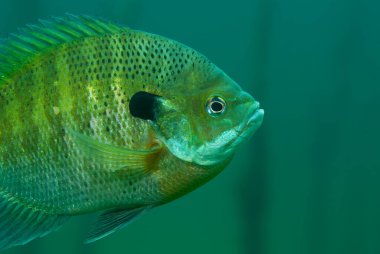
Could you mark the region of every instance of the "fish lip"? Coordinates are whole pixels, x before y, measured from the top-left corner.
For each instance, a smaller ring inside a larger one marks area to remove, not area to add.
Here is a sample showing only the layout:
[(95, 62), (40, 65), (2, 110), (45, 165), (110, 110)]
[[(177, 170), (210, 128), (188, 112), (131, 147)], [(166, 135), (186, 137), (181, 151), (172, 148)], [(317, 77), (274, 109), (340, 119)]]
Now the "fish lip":
[(264, 110), (259, 108), (259, 106), (253, 113), (253, 114), (247, 121), (247, 125), (251, 125), (257, 123), (261, 123), (262, 121), (263, 116), (264, 114)]
[(256, 102), (247, 115), (245, 119), (244, 124), (240, 126), (241, 127), (237, 129), (238, 135), (235, 141), (239, 139), (240, 138), (248, 139), (261, 125), (263, 120), (264, 114), (264, 110), (260, 108), (260, 103)]
[(237, 134), (235, 138), (230, 141), (227, 145), (230, 149), (234, 147), (243, 141), (246, 140), (255, 133), (255, 132), (261, 125), (263, 120), (264, 114), (264, 110), (260, 109), (260, 105), (257, 101), (247, 115), (247, 116), (244, 120), (244, 124), (240, 125), (239, 127), (235, 128), (235, 130)]
[(249, 110), (245, 119), (245, 125), (243, 125), (242, 129), (244, 130), (246, 127), (261, 121), (264, 114), (264, 110), (260, 108), (260, 103), (256, 101), (252, 107)]

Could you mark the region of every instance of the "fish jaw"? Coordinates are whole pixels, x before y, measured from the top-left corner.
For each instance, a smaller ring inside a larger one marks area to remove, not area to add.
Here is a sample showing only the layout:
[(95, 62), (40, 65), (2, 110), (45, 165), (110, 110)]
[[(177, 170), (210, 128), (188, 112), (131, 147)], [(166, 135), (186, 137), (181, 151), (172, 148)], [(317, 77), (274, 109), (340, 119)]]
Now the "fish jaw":
[(213, 165), (219, 163), (227, 158), (232, 156), (240, 144), (247, 141), (257, 130), (262, 124), (264, 116), (264, 110), (260, 109), (260, 105), (257, 101), (251, 108), (248, 113), (246, 118), (243, 122), (243, 124), (235, 128), (225, 131), (218, 136), (214, 139), (204, 144), (200, 147), (195, 149), (191, 149), (192, 153), (191, 154), (187, 153), (186, 155), (186, 159), (190, 159), (195, 163), (200, 165), (207, 166)]
[(260, 104), (256, 101), (249, 109), (247, 114), (243, 119), (242, 124), (234, 128), (225, 131), (213, 139), (199, 146), (193, 146), (185, 140), (174, 137), (167, 140), (162, 139), (162, 141), (171, 153), (181, 160), (203, 166), (211, 166), (220, 163), (233, 155), (239, 145), (249, 139), (257, 130), (262, 124), (264, 116), (264, 110), (260, 108)]

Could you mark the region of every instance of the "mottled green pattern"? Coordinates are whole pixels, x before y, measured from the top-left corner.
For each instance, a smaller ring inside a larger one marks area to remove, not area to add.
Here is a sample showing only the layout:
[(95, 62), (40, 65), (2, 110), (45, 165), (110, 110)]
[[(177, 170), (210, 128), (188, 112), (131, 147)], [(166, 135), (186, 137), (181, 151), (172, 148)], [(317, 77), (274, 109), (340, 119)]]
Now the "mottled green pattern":
[[(156, 204), (169, 197), (164, 196), (158, 185), (163, 176), (157, 173), (142, 179), (135, 179), (108, 172), (103, 168), (108, 165), (100, 165), (86, 159), (71, 138), (67, 130), (71, 129), (90, 136), (101, 142), (134, 149), (144, 149), (152, 142), (149, 125), (140, 119), (132, 118), (128, 111), (128, 102), (135, 92), (142, 90), (161, 95), (173, 84), (181, 73), (195, 65), (209, 63), (206, 59), (194, 51), (180, 44), (155, 35), (125, 29), (119, 33), (79, 38), (71, 42), (60, 44), (37, 56), (30, 63), (15, 71), (0, 87), (0, 175), (2, 192), (8, 193), (48, 212), (64, 214), (75, 214), (109, 207), (134, 205)], [(167, 154), (168, 160), (176, 160)], [(170, 173), (170, 166), (166, 165), (166, 170)]]

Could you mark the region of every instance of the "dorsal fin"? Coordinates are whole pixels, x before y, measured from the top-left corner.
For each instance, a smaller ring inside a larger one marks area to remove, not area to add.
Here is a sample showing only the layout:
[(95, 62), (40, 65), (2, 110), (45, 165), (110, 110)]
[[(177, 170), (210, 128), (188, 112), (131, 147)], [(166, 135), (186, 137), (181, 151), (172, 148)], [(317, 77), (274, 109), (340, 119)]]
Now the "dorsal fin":
[(0, 81), (5, 79), (17, 68), (27, 63), (37, 55), (64, 43), (70, 42), (81, 38), (116, 33), (127, 30), (128, 28), (105, 20), (83, 15), (78, 16), (68, 14), (61, 18), (56, 17), (46, 21), (44, 20), (39, 20), (40, 24), (34, 25), (28, 25), (26, 28), (20, 29), (19, 33), (10, 35), (8, 39), (0, 41)]

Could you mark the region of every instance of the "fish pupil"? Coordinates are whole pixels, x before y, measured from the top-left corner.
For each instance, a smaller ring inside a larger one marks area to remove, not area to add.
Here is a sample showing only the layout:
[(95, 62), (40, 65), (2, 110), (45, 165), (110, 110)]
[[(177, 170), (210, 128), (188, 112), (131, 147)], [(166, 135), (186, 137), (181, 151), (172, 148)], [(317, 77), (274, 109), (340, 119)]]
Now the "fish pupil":
[(223, 105), (221, 102), (213, 102), (211, 105), (211, 107), (212, 111), (217, 112), (218, 112), (222, 111), (224, 106)]
[(209, 99), (206, 106), (207, 112), (212, 116), (217, 116), (221, 114), (225, 111), (226, 105), (226, 103), (221, 97), (217, 96), (216, 96)]
[(129, 109), (132, 116), (145, 120), (149, 120), (154, 121), (156, 120), (155, 111), (156, 113), (156, 108), (158, 105), (158, 100), (159, 96), (142, 91), (135, 93), (132, 97), (129, 104)]

